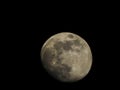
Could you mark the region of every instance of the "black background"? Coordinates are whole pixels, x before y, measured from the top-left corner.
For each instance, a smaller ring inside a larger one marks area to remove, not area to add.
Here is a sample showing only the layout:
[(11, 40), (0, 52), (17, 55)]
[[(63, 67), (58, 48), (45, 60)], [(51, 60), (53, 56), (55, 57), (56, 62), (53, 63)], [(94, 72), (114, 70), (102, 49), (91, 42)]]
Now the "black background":
[[(31, 57), (32, 59), (27, 62), (29, 62), (29, 66), (28, 69), (29, 73), (27, 77), (27, 82), (31, 83), (31, 85), (34, 85), (39, 87), (40, 88), (45, 88), (58, 89), (58, 88), (60, 89), (69, 88), (67, 89), (76, 88), (84, 88), (84, 89), (88, 87), (92, 87), (93, 89), (97, 83), (98, 78), (97, 77), (97, 61), (101, 59), (99, 58), (98, 57), (98, 51), (99, 49), (97, 45), (99, 44), (98, 41), (100, 42), (98, 36), (99, 38), (98, 32), (100, 28), (90, 24), (83, 25), (81, 24), (48, 24), (43, 24), (42, 26), (41, 24), (37, 31), (33, 30), (31, 33), (32, 37), (32, 50)], [(41, 60), (40, 57), (40, 51), (42, 47), (42, 46), (47, 39), (53, 35), (61, 32), (71, 32), (80, 35), (82, 37), (87, 41), (90, 46), (93, 56), (93, 64), (91, 69), (89, 73), (86, 77), (79, 81), (74, 83), (65, 83), (58, 81), (49, 75), (46, 71), (42, 66)], [(28, 78), (29, 77), (31, 78)]]
[[(5, 84), (5, 87), (9, 88), (9, 86), (12, 87), (17, 87), (18, 89), (21, 87), (31, 88), (32, 87), (40, 89), (92, 89), (97, 87), (97, 89), (114, 86), (119, 79), (118, 80), (119, 75), (119, 38), (119, 20), (117, 16), (118, 14), (119, 16), (117, 9), (111, 4), (109, 4), (111, 6), (107, 6), (108, 4), (105, 4), (106, 9), (101, 3), (100, 7), (97, 3), (93, 5), (93, 8), (91, 8), (91, 3), (90, 6), (83, 6), (81, 9), (77, 8), (80, 10), (75, 9), (73, 9), (78, 11), (71, 13), (74, 14), (71, 19), (71, 16), (70, 18), (71, 10), (72, 9), (65, 9), (65, 13), (70, 10), (70, 14), (66, 15), (62, 14), (57, 10), (52, 12), (56, 13), (57, 14), (53, 14), (50, 9), (46, 7), (46, 11), (42, 6), (41, 10), (37, 10), (41, 7), (35, 5), (36, 7), (37, 8), (32, 8), (35, 6), (30, 4), (31, 8), (28, 7), (26, 8), (21, 9), (21, 6), (17, 6), (20, 8), (16, 8), (16, 6), (12, 8), (11, 9), (8, 5), (6, 10), (2, 10), (4, 11), (2, 19), (3, 19), (2, 24), (1, 35), (1, 53), (6, 55), (1, 55), (2, 59), (0, 60), (4, 62), (5, 63), (1, 63), (1, 69), (4, 71), (0, 73), (4, 75), (0, 77), (3, 79), (2, 84), (6, 83)], [(93, 56), (93, 64), (90, 73), (83, 79), (78, 82), (72, 83), (62, 83), (56, 80), (49, 75), (48, 74), (44, 69), (40, 61), (40, 51), (42, 46), (47, 39), (51, 36), (60, 32), (71, 32), (79, 35), (85, 39), (88, 43), (90, 45)], [(71, 20), (73, 24), (63, 24), (67, 18), (69, 23)], [(55, 18), (54, 20), (53, 22), (53, 18)], [(74, 20), (76, 21), (72, 21), (72, 19)], [(99, 8), (95, 7), (98, 6)], [(55, 12), (58, 11), (58, 13)]]

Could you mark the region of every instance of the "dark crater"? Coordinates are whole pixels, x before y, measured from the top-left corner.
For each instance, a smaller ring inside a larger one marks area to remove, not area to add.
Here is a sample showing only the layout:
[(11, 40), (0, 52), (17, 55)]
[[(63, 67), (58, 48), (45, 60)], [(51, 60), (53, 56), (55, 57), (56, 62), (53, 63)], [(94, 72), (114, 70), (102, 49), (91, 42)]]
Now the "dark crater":
[(74, 36), (71, 34), (68, 35), (69, 38), (73, 38)]
[(77, 40), (73, 40), (74, 45), (79, 46), (80, 46), (81, 42), (80, 44), (80, 40), (76, 39)]

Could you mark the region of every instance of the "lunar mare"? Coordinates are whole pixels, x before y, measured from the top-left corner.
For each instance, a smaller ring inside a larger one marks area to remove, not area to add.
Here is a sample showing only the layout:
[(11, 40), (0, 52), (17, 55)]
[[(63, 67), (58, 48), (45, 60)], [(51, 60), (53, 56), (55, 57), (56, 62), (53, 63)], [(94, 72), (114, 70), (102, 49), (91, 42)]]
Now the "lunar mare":
[(41, 49), (41, 60), (44, 67), (48, 72), (49, 74), (58, 80), (65, 82), (74, 82), (80, 80), (86, 76), (90, 70), (92, 63), (92, 54), (89, 46), (85, 40), (81, 37), (73, 33), (67, 32), (63, 32), (54, 35), (47, 40), (44, 44)]

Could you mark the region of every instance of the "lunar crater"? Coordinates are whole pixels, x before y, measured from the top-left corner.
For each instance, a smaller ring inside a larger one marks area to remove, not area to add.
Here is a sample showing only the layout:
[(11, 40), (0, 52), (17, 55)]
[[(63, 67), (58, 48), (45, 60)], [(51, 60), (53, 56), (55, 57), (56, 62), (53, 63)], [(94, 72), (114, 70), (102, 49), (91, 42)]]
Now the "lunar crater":
[(70, 38), (71, 38), (75, 37), (71, 34), (68, 34), (69, 39)]

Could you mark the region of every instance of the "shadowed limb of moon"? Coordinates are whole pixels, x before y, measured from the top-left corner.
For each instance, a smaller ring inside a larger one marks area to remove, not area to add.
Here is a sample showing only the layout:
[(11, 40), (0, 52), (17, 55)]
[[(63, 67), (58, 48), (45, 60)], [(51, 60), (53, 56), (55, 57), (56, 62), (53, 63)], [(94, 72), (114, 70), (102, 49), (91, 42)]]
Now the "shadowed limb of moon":
[(92, 63), (92, 56), (91, 51), (88, 44), (87, 43), (84, 39), (77, 35), (72, 33), (66, 32), (62, 32), (64, 33), (59, 33), (55, 35), (54, 35), (47, 40), (43, 46), (41, 50), (41, 59), (44, 67), (49, 73), (52, 76), (58, 80), (65, 82), (74, 82), (79, 80), (85, 77), (88, 73), (91, 67)]

